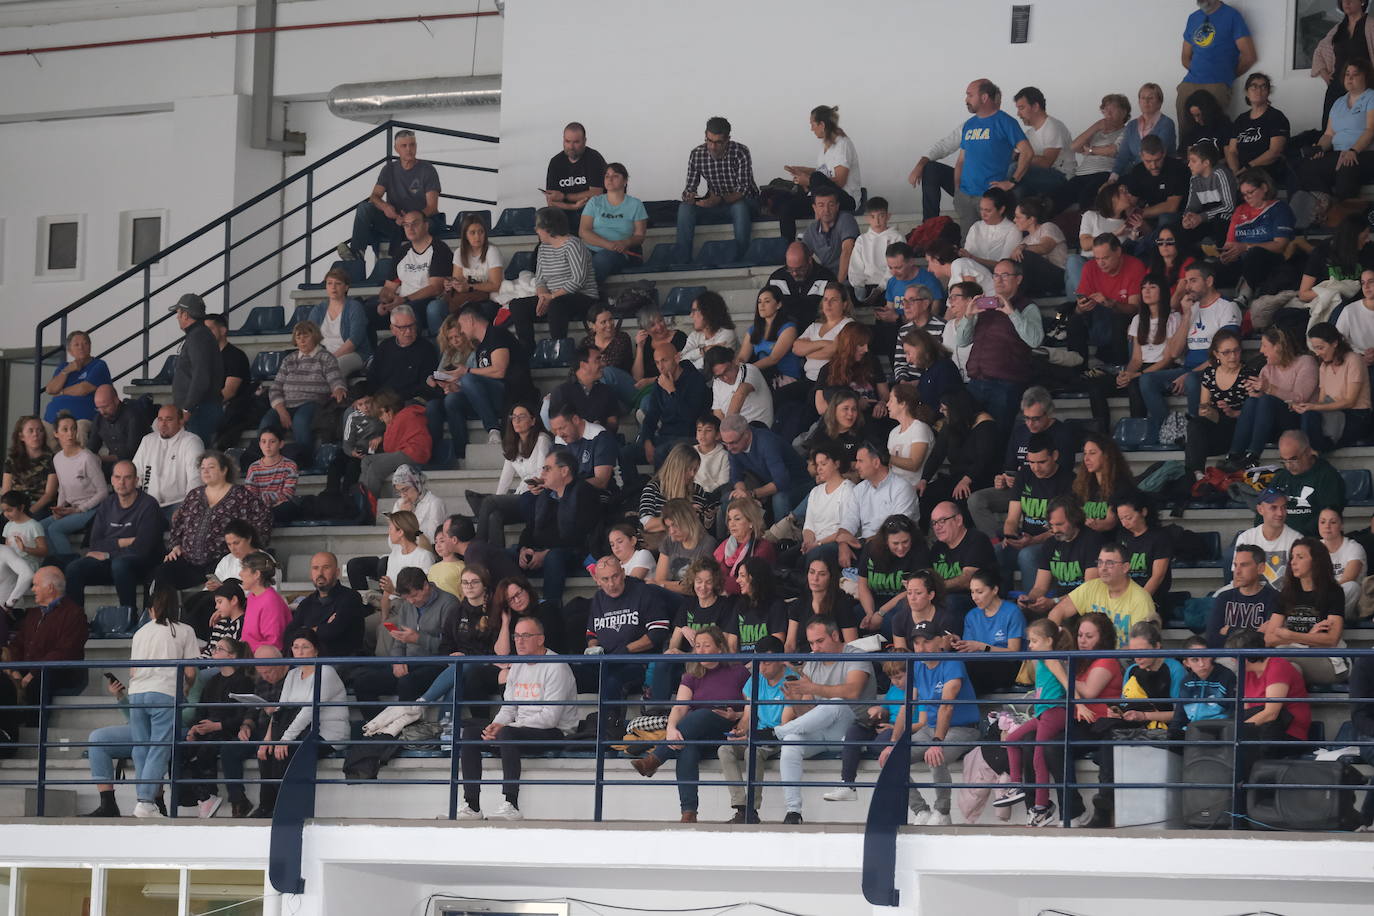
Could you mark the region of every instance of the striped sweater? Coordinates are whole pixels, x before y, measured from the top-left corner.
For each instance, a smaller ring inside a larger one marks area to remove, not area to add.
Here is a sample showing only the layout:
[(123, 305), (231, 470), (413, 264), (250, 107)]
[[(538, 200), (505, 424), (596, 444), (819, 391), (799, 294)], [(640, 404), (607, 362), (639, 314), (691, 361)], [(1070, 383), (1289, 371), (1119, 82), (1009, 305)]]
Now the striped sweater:
[(298, 349), (285, 357), (269, 391), (269, 402), (274, 408), (279, 404), (284, 404), (290, 410), (308, 402), (325, 402), (334, 390), (345, 388), (344, 379), (336, 358), (322, 346), (318, 346), (309, 354), (302, 354)]
[(569, 236), (561, 247), (550, 245), (541, 245), (538, 250), (535, 278), (536, 286), (550, 291), (561, 290), (567, 293), (580, 293), (596, 299), (599, 293), (589, 251), (579, 238)]
[(298, 476), (298, 467), (292, 460), (282, 457), (277, 464), (270, 466), (264, 464), (262, 460), (252, 462), (245, 476), (244, 484), (257, 495), (270, 508), (287, 502), (293, 498), (296, 489)]

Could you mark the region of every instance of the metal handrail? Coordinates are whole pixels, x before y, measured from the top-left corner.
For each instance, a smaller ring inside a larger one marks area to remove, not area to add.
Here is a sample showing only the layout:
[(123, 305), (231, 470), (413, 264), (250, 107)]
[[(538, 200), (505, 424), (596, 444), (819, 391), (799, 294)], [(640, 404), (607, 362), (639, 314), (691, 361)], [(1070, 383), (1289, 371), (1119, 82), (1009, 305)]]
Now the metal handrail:
[[(141, 308), (141, 328), (104, 352), (112, 353), (140, 338), (143, 342), (141, 357), (114, 378), (122, 378), (137, 369), (147, 374), (150, 361), (177, 345), (176, 341), (151, 353), (149, 339), (153, 330), (171, 318), (169, 314), (153, 317), (150, 298), (222, 257), (225, 264), (224, 278), (206, 290), (206, 294), (223, 289), (225, 314), (231, 313), (304, 270), (304, 282), (311, 283), (311, 267), (325, 256), (316, 256), (310, 248), (314, 233), (347, 214), (347, 210), (318, 222), (312, 209), (315, 202), (377, 165), (393, 158), (392, 137), (399, 128), (486, 143), (499, 143), (499, 137), (391, 119), (372, 128), (164, 248), (38, 322), (34, 339), (34, 414), (39, 413), (44, 387), (44, 360), (62, 352), (71, 315), (132, 278), (143, 276), (141, 297), (101, 318), (91, 327), (100, 328)], [(234, 273), (229, 262), (233, 250), (256, 236), (298, 214), (303, 209), (307, 212), (305, 233), (276, 247), (270, 254), (254, 263), (256, 267), (304, 241), (304, 264), (239, 302), (231, 302), (230, 283), (252, 267)], [(385, 155), (317, 194), (312, 185), (317, 172), (379, 135), (385, 137)], [(153, 290), (152, 269), (181, 249), (218, 231), (223, 232), (224, 243), (211, 255), (177, 277)], [(235, 240), (232, 233), (235, 218), (276, 195), (303, 182), (305, 186), (304, 202), (270, 219), (243, 238)], [(439, 166), (483, 173), (496, 173), (497, 168), (436, 160), (424, 160)], [(45, 350), (44, 332), (57, 324), (61, 341)], [(495, 205), (493, 201), (444, 193), (443, 197)]]

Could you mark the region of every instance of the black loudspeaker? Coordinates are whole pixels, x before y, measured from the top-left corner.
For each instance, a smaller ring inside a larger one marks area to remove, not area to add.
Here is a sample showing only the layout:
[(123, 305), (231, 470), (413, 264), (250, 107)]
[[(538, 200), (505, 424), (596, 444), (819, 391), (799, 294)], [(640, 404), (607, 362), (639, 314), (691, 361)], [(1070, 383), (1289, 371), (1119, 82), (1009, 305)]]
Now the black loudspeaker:
[[(1187, 726), (1181, 780), (1185, 787), (1182, 792), (1182, 818), (1186, 827), (1197, 829), (1228, 829), (1231, 823), (1232, 790), (1230, 786), (1235, 783), (1234, 750), (1230, 745), (1201, 745), (1194, 742), (1222, 741), (1231, 742), (1234, 738), (1234, 723), (1231, 719), (1219, 720), (1201, 720)], [(1224, 788), (1185, 788), (1189, 784), (1219, 784)]]
[[(1355, 807), (1353, 786), (1364, 785), (1364, 779), (1354, 768), (1341, 761), (1289, 760), (1265, 760), (1255, 763), (1248, 782), (1263, 785), (1247, 789), (1247, 809), (1254, 826), (1263, 829), (1320, 831), (1352, 830), (1361, 823)], [(1319, 785), (1332, 787), (1320, 789), (1284, 789), (1284, 785)]]

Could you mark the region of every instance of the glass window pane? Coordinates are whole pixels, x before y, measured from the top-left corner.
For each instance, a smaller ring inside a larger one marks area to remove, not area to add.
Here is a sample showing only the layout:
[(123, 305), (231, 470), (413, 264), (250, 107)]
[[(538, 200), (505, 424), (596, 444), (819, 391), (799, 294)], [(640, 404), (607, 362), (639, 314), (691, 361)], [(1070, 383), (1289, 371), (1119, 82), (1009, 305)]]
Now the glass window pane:
[(1293, 55), (1293, 69), (1306, 71), (1310, 68), (1316, 46), (1333, 25), (1342, 21), (1343, 15), (1338, 5), (1327, 0), (1297, 0), (1295, 7), (1295, 21)]
[(82, 868), (24, 868), (20, 870), (18, 908), (20, 913), (42, 914), (46, 916), (86, 916), (90, 908), (91, 870)]
[(78, 222), (61, 222), (48, 224), (48, 243), (47, 270), (71, 270), (77, 267)]
[(11, 912), (9, 905), (11, 870), (9, 866), (0, 866), (0, 916), (10, 916)]
[(261, 898), (264, 892), (265, 874), (258, 871), (208, 870), (189, 870), (190, 887), (188, 912), (194, 916), (214, 912), (219, 916), (261, 916), (263, 909)]
[(106, 873), (106, 916), (177, 916), (179, 908), (179, 869), (108, 869)]
[(161, 217), (140, 217), (132, 220), (132, 251), (131, 264), (138, 264), (157, 253), (161, 248)]

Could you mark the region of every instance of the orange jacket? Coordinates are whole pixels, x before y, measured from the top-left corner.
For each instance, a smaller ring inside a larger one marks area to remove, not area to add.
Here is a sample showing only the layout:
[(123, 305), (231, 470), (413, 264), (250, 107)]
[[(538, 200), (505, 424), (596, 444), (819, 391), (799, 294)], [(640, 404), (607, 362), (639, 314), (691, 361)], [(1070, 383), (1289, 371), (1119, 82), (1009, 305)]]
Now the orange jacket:
[(432, 440), (428, 429), (427, 418), (424, 408), (418, 405), (409, 405), (397, 412), (385, 430), (383, 438), (383, 453), (403, 452), (419, 466), (428, 463), (432, 455)]

